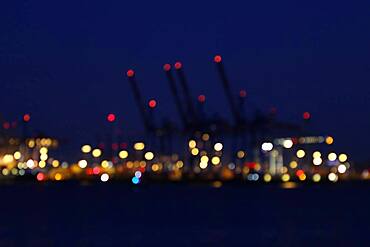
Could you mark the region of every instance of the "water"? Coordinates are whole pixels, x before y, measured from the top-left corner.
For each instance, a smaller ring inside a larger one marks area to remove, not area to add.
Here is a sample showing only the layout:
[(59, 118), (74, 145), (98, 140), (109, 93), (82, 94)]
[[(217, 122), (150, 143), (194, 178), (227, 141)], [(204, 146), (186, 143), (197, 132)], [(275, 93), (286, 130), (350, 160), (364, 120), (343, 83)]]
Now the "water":
[(285, 190), (278, 185), (226, 185), (216, 189), (208, 185), (188, 185), (162, 184), (135, 186), (119, 183), (81, 185), (76, 183), (63, 183), (43, 184), (24, 183), (12, 185), (0, 185), (1, 200), (0, 207), (0, 246), (257, 246), (310, 246), (335, 245), (366, 246), (370, 244), (370, 183), (355, 183), (314, 185)]

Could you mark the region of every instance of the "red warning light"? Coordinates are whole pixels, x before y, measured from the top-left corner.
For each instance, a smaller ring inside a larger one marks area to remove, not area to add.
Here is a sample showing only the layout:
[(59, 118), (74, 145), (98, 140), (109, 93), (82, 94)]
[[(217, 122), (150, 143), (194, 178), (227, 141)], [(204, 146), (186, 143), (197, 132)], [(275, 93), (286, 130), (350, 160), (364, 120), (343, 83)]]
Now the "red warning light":
[(308, 112), (304, 112), (303, 115), (303, 119), (305, 120), (309, 120), (311, 118), (311, 114)]
[(107, 118), (108, 122), (113, 122), (117, 119), (116, 118), (115, 114), (111, 113), (109, 114), (108, 114)]
[(151, 108), (155, 108), (157, 104), (156, 100), (152, 99), (148, 102), (149, 107)]
[(93, 175), (93, 169), (91, 168), (87, 168), (86, 170), (86, 174), (89, 175)]
[(129, 69), (126, 74), (127, 74), (128, 77), (133, 77), (135, 74), (134, 70), (130, 69)]
[(180, 62), (176, 62), (175, 65), (174, 65), (177, 70), (181, 69), (182, 67), (182, 63)]
[(255, 162), (246, 162), (246, 166), (250, 169), (255, 169), (257, 165)]
[(241, 98), (245, 98), (247, 95), (247, 94), (246, 90), (240, 90), (239, 95)]
[(163, 67), (164, 71), (169, 71), (171, 69), (171, 65), (167, 63), (166, 65), (165, 63)]
[(45, 179), (45, 175), (42, 173), (38, 173), (36, 177), (38, 181), (43, 181)]
[(29, 122), (31, 118), (30, 114), (24, 114), (23, 119), (24, 122)]
[(98, 175), (100, 172), (100, 168), (98, 167), (94, 167), (92, 171), (94, 173), (92, 174)]
[(214, 58), (214, 62), (219, 63), (222, 61), (222, 57), (220, 55), (216, 55)]
[(204, 103), (206, 99), (205, 95), (202, 94), (198, 96), (198, 100), (200, 103)]
[(302, 170), (297, 170), (296, 175), (299, 177), (303, 175), (304, 175), (304, 171)]

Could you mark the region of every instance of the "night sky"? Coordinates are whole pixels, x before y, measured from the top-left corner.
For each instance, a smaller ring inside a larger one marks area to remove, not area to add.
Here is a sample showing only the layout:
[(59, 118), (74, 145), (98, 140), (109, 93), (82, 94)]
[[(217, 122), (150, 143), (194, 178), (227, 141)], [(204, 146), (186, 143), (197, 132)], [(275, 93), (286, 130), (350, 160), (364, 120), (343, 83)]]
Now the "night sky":
[(18, 1), (2, 1), (0, 8), (0, 111), (6, 119), (14, 119), (28, 112), (32, 114), (32, 127), (69, 140), (70, 147), (78, 147), (81, 143), (94, 141), (97, 134), (104, 132), (106, 125), (105, 117), (110, 111), (117, 114), (119, 123), (126, 132), (140, 132), (143, 128), (125, 74), (128, 68), (136, 69), (138, 80), (146, 98), (157, 98), (159, 115), (178, 118), (162, 67), (163, 63), (173, 63), (178, 60), (182, 61), (190, 82), (193, 95), (205, 94), (207, 98), (206, 112), (218, 112), (232, 121), (212, 59), (215, 54), (222, 54), (235, 94), (242, 88), (248, 90), (248, 101), (265, 112), (275, 105), (280, 120), (300, 122), (303, 111), (311, 111), (312, 123), (320, 134), (332, 134), (335, 138), (337, 151), (347, 152), (357, 160), (369, 160), (368, 144), (370, 136), (370, 1), (250, 1), (167, 1)]

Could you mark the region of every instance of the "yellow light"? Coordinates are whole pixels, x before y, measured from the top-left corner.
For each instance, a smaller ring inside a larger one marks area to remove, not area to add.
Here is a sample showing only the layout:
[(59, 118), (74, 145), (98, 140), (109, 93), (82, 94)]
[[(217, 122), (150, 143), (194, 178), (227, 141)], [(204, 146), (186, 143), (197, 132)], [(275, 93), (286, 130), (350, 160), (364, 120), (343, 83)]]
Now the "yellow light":
[(87, 153), (91, 152), (92, 148), (90, 145), (84, 145), (81, 147), (81, 151), (84, 153)]
[(8, 154), (4, 155), (4, 156), (2, 160), (4, 163), (10, 163), (14, 161), (14, 159), (13, 155)]
[(155, 157), (154, 156), (153, 152), (146, 152), (144, 156), (146, 160), (150, 161), (151, 160)]
[(321, 158), (321, 153), (319, 151), (315, 151), (313, 154), (313, 158)]
[(306, 175), (305, 174), (301, 174), (299, 177), (299, 180), (304, 181), (306, 179)]
[(124, 150), (123, 150), (119, 152), (119, 157), (122, 159), (124, 159), (128, 157), (128, 151)]
[(204, 162), (200, 162), (199, 166), (200, 166), (201, 169), (203, 169), (207, 168), (208, 164), (209, 163)]
[(198, 155), (199, 153), (199, 149), (195, 148), (191, 150), (191, 154), (194, 156)]
[(281, 178), (283, 182), (288, 182), (290, 179), (290, 175), (286, 173), (282, 175)]
[(134, 144), (134, 149), (138, 151), (144, 150), (145, 146), (146, 145), (142, 142), (138, 142)]
[(46, 166), (46, 162), (42, 160), (41, 160), (38, 165), (40, 168), (45, 168)]
[(298, 164), (296, 161), (291, 161), (290, 164), (289, 164), (292, 169), (293, 169), (297, 168)]
[(214, 146), (214, 150), (217, 151), (221, 151), (223, 148), (223, 144), (221, 143), (216, 143)]
[(313, 175), (312, 179), (314, 182), (318, 182), (322, 179), (321, 178), (320, 174), (317, 174), (317, 173)]
[(139, 166), (145, 168), (146, 166), (146, 162), (144, 161), (140, 161), (139, 164)]
[(208, 141), (210, 136), (208, 136), (210, 135), (206, 133), (202, 135), (202, 140), (206, 142), (207, 141)]
[(86, 160), (81, 160), (78, 162), (78, 166), (83, 169), (87, 167), (88, 164)]
[(209, 159), (207, 156), (202, 156), (200, 160), (201, 160), (202, 163), (208, 163)]
[(213, 156), (215, 157), (212, 157), (211, 161), (213, 165), (218, 165), (220, 162), (220, 158), (217, 156)]
[(109, 162), (106, 160), (104, 160), (101, 162), (101, 166), (104, 168), (108, 168), (109, 166)]
[(92, 152), (92, 156), (96, 158), (100, 157), (102, 155), (102, 151), (99, 149), (94, 149)]
[(303, 150), (298, 150), (296, 154), (299, 159), (300, 157), (300, 159), (305, 157), (305, 151)]
[(58, 173), (56, 173), (54, 177), (55, 179), (55, 180), (59, 181), (62, 180), (62, 174)]
[(178, 168), (182, 168), (184, 165), (183, 161), (180, 160), (176, 162), (176, 167)]
[(58, 160), (53, 160), (52, 165), (52, 166), (56, 168), (57, 167), (61, 164), (60, 163)]
[(270, 182), (272, 180), (272, 176), (270, 174), (266, 173), (263, 177), (264, 181), (266, 182)]
[(328, 145), (332, 145), (334, 142), (334, 141), (333, 137), (329, 136), (325, 138), (327, 139), (325, 141)]
[(284, 140), (283, 144), (284, 148), (288, 149), (292, 148), (293, 144), (293, 141), (290, 139), (286, 139), (288, 140)]
[(281, 186), (282, 188), (287, 189), (293, 189), (297, 187), (297, 183), (293, 182), (284, 182)]
[(334, 173), (329, 173), (328, 178), (331, 182), (336, 182), (338, 180), (338, 176)]
[(152, 166), (152, 170), (155, 172), (159, 170), (159, 165), (157, 164), (153, 164)]
[(240, 149), (237, 153), (237, 157), (240, 159), (244, 158), (245, 156), (245, 152), (241, 150)]
[(41, 154), (47, 154), (48, 150), (46, 147), (42, 147), (42, 149), (41, 147), (39, 151), (40, 153)]
[(244, 168), (243, 166), (243, 171), (242, 169), (243, 174), (247, 174), (251, 171), (250, 170), (249, 168), (245, 166)]
[(314, 158), (313, 160), (313, 164), (317, 166), (321, 165), (322, 164), (322, 160), (319, 156), (318, 158)]
[(126, 164), (127, 168), (132, 169), (134, 165), (132, 161), (128, 161)]
[(40, 160), (46, 161), (48, 159), (48, 155), (46, 153), (42, 153), (40, 156)]
[(339, 157), (339, 161), (342, 163), (346, 162), (348, 158), (346, 154), (340, 154)]
[(51, 142), (51, 140), (50, 139), (42, 138), (41, 141), (41, 145), (44, 146), (50, 146)]
[(288, 168), (284, 166), (280, 168), (281, 173), (287, 173), (288, 172)]
[(14, 159), (18, 160), (21, 159), (22, 156), (20, 152), (18, 151), (16, 151), (13, 155)]
[(29, 148), (34, 148), (35, 146), (35, 141), (33, 140), (29, 140), (28, 145)]
[(346, 172), (347, 168), (344, 164), (342, 164), (338, 166), (338, 172), (342, 174)]
[(15, 168), (14, 167), (11, 171), (12, 174), (14, 175), (18, 175), (18, 170)]
[(329, 161), (335, 161), (337, 159), (337, 155), (334, 153), (330, 153), (328, 156)]
[(196, 141), (194, 140), (190, 140), (188, 144), (189, 148), (192, 149), (196, 147)]
[(2, 173), (5, 177), (6, 176), (9, 174), (9, 170), (6, 168), (5, 167), (2, 171)]

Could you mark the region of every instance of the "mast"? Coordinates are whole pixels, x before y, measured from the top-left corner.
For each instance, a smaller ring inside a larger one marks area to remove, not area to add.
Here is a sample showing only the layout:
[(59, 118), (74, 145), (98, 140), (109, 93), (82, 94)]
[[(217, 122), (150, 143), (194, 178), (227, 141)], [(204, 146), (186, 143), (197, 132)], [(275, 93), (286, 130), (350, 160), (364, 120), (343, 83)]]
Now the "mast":
[(169, 64), (165, 64), (163, 67), (164, 72), (165, 70), (166, 75), (170, 88), (172, 95), (173, 95), (176, 107), (180, 116), (180, 118), (186, 128), (187, 127), (189, 123), (184, 110), (181, 104), (181, 101), (179, 96), (177, 87), (176, 86), (175, 81), (171, 72), (171, 65)]
[(238, 110), (235, 104), (231, 90), (229, 81), (226, 75), (224, 67), (222, 61), (222, 57), (218, 55), (214, 56), (214, 61), (216, 64), (219, 75), (221, 79), (226, 98), (227, 98), (230, 108), (232, 114), (235, 122), (237, 125), (241, 123), (242, 119)]
[(180, 62), (176, 62), (174, 66), (176, 70), (178, 78), (179, 78), (182, 89), (186, 103), (187, 109), (188, 114), (191, 116), (193, 123), (197, 121), (198, 116), (196, 114), (195, 107), (194, 107), (187, 80), (184, 72), (182, 67), (182, 63)]
[(136, 101), (137, 106), (139, 109), (142, 119), (145, 128), (148, 132), (154, 130), (154, 126), (153, 126), (147, 113), (143, 99), (136, 81), (135, 74), (134, 70), (130, 69), (129, 69), (126, 74), (130, 83), (132, 91), (133, 91), (135, 101)]

